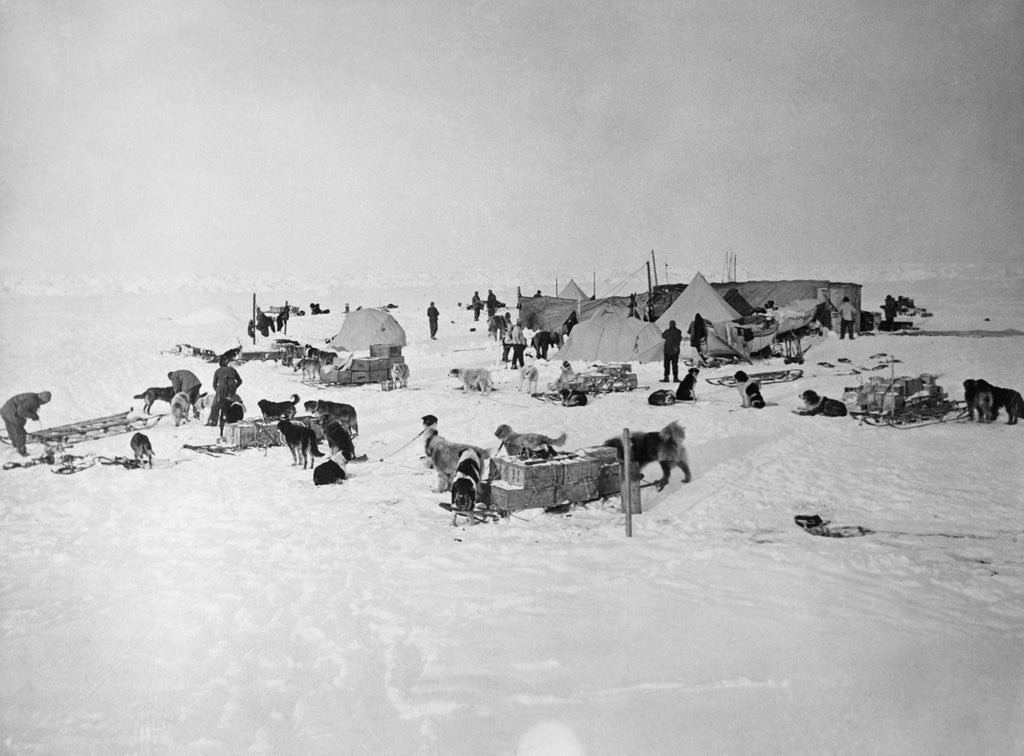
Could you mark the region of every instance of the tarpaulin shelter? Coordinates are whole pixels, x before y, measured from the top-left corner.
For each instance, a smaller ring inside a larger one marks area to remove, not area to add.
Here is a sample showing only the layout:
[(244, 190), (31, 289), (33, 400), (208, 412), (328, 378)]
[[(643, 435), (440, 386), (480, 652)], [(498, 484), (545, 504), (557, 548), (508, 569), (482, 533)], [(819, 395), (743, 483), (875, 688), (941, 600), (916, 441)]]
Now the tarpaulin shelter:
[(562, 289), (558, 294), (559, 298), (574, 300), (588, 300), (589, 296), (577, 285), (573, 279), (571, 279)]
[(850, 301), (859, 312), (861, 308), (861, 284), (836, 282), (824, 280), (790, 280), (774, 281), (758, 280), (756, 281), (731, 282), (712, 285), (716, 290), (723, 292), (734, 288), (752, 307), (765, 307), (767, 302), (773, 302), (776, 307), (782, 307), (799, 300), (818, 300), (827, 301), (832, 308), (838, 308), (844, 296), (849, 297)]
[(661, 360), (663, 355), (663, 340), (660, 331), (654, 324), (612, 313), (605, 313), (591, 318), (575, 326), (567, 340), (557, 353), (557, 359), (570, 361), (574, 360), (608, 362), (649, 362)]
[(359, 309), (346, 314), (340, 330), (327, 341), (329, 347), (353, 352), (369, 350), (371, 345), (379, 344), (399, 346), (405, 346), (407, 342), (405, 331), (389, 313), (378, 309)]
[(519, 304), (519, 319), (523, 326), (530, 329), (556, 331), (560, 330), (572, 312), (576, 313), (578, 321), (583, 322), (597, 315), (612, 312), (625, 316), (629, 313), (629, 297), (610, 297), (592, 300), (579, 300), (556, 297), (520, 297)]

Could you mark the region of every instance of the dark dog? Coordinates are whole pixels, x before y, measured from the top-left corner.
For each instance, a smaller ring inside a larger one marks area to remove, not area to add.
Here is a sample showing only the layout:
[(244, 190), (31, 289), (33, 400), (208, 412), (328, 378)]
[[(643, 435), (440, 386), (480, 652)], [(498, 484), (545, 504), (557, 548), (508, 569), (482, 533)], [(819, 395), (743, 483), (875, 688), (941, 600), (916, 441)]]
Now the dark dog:
[(345, 459), (340, 454), (336, 454), (326, 461), (314, 468), (313, 473), (314, 484), (318, 486), (341, 483), (347, 479), (347, 474), (345, 466)]
[(134, 455), (135, 460), (139, 463), (140, 467), (145, 467), (147, 463), (152, 470), (154, 452), (150, 440), (146, 435), (137, 432), (132, 437), (130, 441), (130, 447)]
[(358, 423), (356, 410), (350, 404), (332, 402), (327, 400), (312, 400), (304, 402), (303, 407), (307, 413), (315, 416), (330, 415), (340, 422), (347, 430), (352, 438), (358, 436)]
[(806, 415), (821, 415), (829, 417), (839, 417), (846, 416), (848, 411), (844, 403), (840, 401), (819, 395), (812, 390), (806, 390), (799, 395), (805, 404), (805, 409), (797, 411), (797, 414)]
[(698, 368), (694, 367), (689, 369), (686, 375), (680, 383), (676, 392), (676, 399), (680, 401), (697, 401), (696, 392), (697, 376), (700, 372)]
[(311, 462), (310, 456), (315, 458), (324, 456), (317, 446), (316, 432), (311, 428), (301, 423), (297, 423), (282, 419), (277, 426), (293, 457), (293, 466), (297, 466), (301, 458), (304, 471)]
[[(631, 431), (630, 436), (631, 459), (642, 469), (649, 464), (658, 462), (662, 470), (662, 476), (655, 484), (658, 490), (662, 490), (668, 482), (672, 468), (676, 466), (682, 471), (684, 484), (690, 482), (691, 476), (687, 454), (684, 446), (685, 430), (676, 422), (672, 422), (657, 432)], [(620, 460), (623, 459), (622, 438), (613, 438), (604, 442), (604, 446), (617, 448)]]
[(1008, 416), (1007, 424), (1016, 424), (1019, 418), (1024, 412), (1024, 399), (1018, 391), (995, 386), (982, 379), (973, 380), (969, 379), (964, 382), (966, 400), (970, 419), (973, 419), (975, 408), (978, 413), (978, 420), (985, 423), (994, 422), (998, 417), (999, 409), (1005, 409)]
[(325, 350), (321, 350), (306, 343), (304, 351), (304, 357), (309, 358), (315, 358), (319, 359), (322, 365), (332, 365), (338, 354), (334, 352)]
[(219, 424), (220, 438), (224, 439), (224, 428), (226, 424), (239, 422), (244, 419), (245, 413), (245, 406), (237, 395), (231, 398), (226, 399), (220, 411), (220, 420)]
[(584, 406), (588, 404), (588, 397), (586, 393), (582, 391), (565, 388), (559, 392), (563, 406), (569, 407)]
[(967, 407), (969, 420), (973, 421), (975, 418), (975, 414), (977, 394), (977, 381), (974, 379), (968, 379), (963, 382), (964, 392), (964, 399)]
[(261, 400), (257, 403), (260, 410), (263, 415), (264, 420), (279, 419), (283, 419), (290, 420), (296, 415), (296, 407), (299, 401), (298, 395), (293, 394), (290, 401), (279, 402), (275, 402), (265, 399)]
[(222, 366), (225, 366), (238, 358), (242, 350), (241, 346), (228, 350), (220, 355), (217, 359), (218, 363)]
[(325, 439), (333, 455), (340, 453), (345, 461), (351, 461), (355, 456), (354, 446), (350, 435), (344, 425), (333, 416), (325, 413), (320, 418), (320, 425)]
[[(453, 478), (451, 488), (451, 504), (453, 512), (467, 512), (473, 510), (477, 499), (477, 489), (480, 479), (481, 461), (475, 450), (466, 448), (461, 454)], [(457, 517), (453, 514), (452, 522), (454, 526)], [(475, 524), (475, 519), (470, 517), (471, 524)]]
[(648, 398), (649, 405), (656, 406), (662, 406), (673, 405), (676, 401), (676, 394), (670, 390), (663, 389), (661, 390), (657, 390), (651, 393)]
[(744, 408), (750, 407), (759, 409), (764, 408), (765, 404), (764, 400), (761, 394), (759, 384), (755, 381), (751, 380), (744, 371), (737, 371), (734, 377), (736, 382), (736, 386), (741, 396), (742, 404)]
[(136, 399), (144, 399), (144, 404), (143, 409), (146, 414), (149, 414), (153, 403), (158, 400), (169, 403), (173, 400), (175, 393), (172, 387), (152, 387), (148, 388), (143, 392), (132, 397)]

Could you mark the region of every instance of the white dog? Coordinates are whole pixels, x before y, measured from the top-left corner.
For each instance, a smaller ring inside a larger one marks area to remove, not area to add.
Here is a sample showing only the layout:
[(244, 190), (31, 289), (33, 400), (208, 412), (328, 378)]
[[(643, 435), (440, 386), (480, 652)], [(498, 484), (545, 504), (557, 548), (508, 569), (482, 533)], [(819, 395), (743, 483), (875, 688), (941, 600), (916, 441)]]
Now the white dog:
[(463, 369), (455, 368), (450, 371), (450, 376), (459, 377), (462, 381), (464, 390), (478, 389), (486, 396), (493, 388), (493, 381), (489, 371), (484, 368), (469, 368)]
[(521, 390), (525, 382), (528, 394), (533, 395), (537, 393), (538, 380), (539, 376), (539, 371), (536, 365), (531, 363), (523, 366), (520, 370), (519, 390)]
[(391, 364), (390, 375), (392, 382), (395, 387), (408, 388), (408, 380), (410, 375), (409, 366), (405, 363), (396, 363)]

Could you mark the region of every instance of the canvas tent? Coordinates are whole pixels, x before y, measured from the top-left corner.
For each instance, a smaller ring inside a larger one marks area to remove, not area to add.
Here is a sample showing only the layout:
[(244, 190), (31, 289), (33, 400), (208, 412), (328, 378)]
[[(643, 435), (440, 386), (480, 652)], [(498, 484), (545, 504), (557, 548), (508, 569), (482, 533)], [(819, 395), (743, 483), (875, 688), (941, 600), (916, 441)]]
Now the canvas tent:
[(574, 280), (571, 279), (562, 289), (558, 294), (559, 298), (574, 300), (586, 300), (590, 297), (576, 284)]
[(666, 328), (673, 319), (684, 334), (698, 312), (705, 321), (714, 323), (735, 320), (741, 317), (706, 280), (702, 275), (698, 272), (686, 288), (657, 320), (656, 324), (661, 331)]
[(566, 342), (557, 353), (557, 359), (608, 362), (648, 362), (660, 360), (663, 354), (663, 340), (660, 331), (654, 324), (614, 313), (605, 313), (591, 318), (574, 327)]
[(406, 334), (396, 320), (387, 312), (377, 309), (361, 309), (347, 313), (340, 329), (327, 343), (330, 348), (352, 352), (368, 351), (371, 345), (380, 344), (400, 346), (406, 346)]

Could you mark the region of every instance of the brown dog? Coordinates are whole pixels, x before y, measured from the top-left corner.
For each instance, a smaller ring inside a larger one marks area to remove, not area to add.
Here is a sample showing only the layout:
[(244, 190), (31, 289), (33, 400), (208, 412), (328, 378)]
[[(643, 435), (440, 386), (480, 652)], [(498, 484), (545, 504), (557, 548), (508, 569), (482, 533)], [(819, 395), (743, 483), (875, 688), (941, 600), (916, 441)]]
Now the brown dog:
[(481, 462), (490, 456), (490, 452), (480, 447), (463, 443), (449, 442), (438, 434), (435, 426), (428, 426), (425, 430), (427, 455), (438, 475), (438, 492), (444, 492), (450, 490), (452, 483), (452, 479), (457, 470), (462, 453), (469, 448), (476, 453)]
[(539, 449), (543, 450), (547, 447), (560, 446), (564, 444), (567, 437), (565, 431), (555, 439), (539, 433), (515, 433), (508, 424), (500, 424), (495, 432), (495, 436), (501, 440), (501, 445), (510, 456), (518, 456), (525, 450), (533, 451)]
[(146, 467), (147, 463), (150, 469), (152, 469), (154, 452), (149, 438), (144, 434), (137, 432), (132, 437), (130, 441), (130, 447), (133, 453), (135, 460), (139, 463), (140, 467)]

